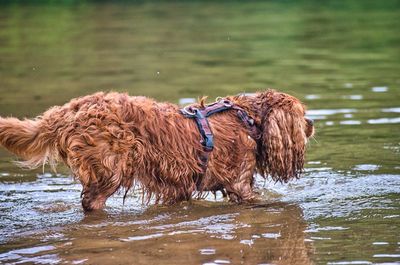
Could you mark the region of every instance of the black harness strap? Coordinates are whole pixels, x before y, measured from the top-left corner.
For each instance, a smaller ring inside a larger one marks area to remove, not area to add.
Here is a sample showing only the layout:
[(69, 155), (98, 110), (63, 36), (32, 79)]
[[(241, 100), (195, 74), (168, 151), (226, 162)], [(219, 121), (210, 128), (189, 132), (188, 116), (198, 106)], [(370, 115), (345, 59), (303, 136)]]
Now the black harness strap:
[(231, 107), (236, 110), (237, 110), (237, 114), (239, 118), (243, 123), (245, 125), (249, 132), (251, 137), (255, 140), (256, 140), (260, 139), (261, 135), (261, 133), (259, 129), (256, 125), (254, 119), (249, 116), (246, 111), (239, 107), (234, 105), (234, 106)]
[(203, 174), (205, 174), (207, 169), (207, 164), (209, 156), (214, 146), (214, 140), (212, 131), (208, 122), (207, 118), (213, 114), (227, 110), (233, 109), (237, 111), (238, 118), (240, 119), (249, 131), (250, 136), (257, 141), (260, 137), (260, 132), (255, 124), (254, 120), (248, 115), (246, 111), (241, 108), (230, 101), (225, 99), (222, 99), (218, 101), (207, 105), (203, 108), (199, 109), (192, 106), (187, 106), (179, 111), (186, 117), (195, 119), (198, 128), (201, 135), (201, 141), (204, 150), (204, 154), (200, 157), (202, 164)]

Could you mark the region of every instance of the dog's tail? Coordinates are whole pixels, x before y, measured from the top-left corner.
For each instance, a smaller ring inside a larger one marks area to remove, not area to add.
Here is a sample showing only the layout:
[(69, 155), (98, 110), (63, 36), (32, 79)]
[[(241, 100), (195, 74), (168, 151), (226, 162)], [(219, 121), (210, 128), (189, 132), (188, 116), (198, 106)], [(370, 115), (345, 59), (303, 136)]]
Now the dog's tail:
[(58, 153), (55, 144), (55, 134), (47, 130), (43, 120), (39, 118), (34, 120), (20, 120), (16, 118), (0, 118), (0, 145), (1, 145), (11, 152), (24, 159), (25, 161), (21, 162), (17, 162), (20, 166), (28, 168), (36, 168), (47, 163), (49, 163), (54, 170), (58, 157)]

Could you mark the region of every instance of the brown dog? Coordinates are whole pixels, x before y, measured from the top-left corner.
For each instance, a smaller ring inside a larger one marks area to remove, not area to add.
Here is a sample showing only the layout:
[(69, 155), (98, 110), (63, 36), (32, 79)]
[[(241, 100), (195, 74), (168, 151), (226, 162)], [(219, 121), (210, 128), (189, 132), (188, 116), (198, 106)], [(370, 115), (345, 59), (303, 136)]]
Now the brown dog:
[(0, 143), (10, 151), (26, 160), (22, 165), (32, 169), (48, 162), (53, 167), (61, 160), (70, 168), (73, 174), (83, 184), (82, 205), (85, 210), (101, 209), (107, 199), (121, 187), (127, 191), (137, 183), (144, 191), (148, 200), (154, 198), (156, 203), (160, 202), (169, 204), (190, 199), (195, 192), (215, 191), (220, 190), (227, 193), (231, 201), (241, 202), (254, 200), (253, 185), (254, 173), (258, 173), (264, 177), (270, 176), (273, 180), (286, 182), (292, 178), (298, 178), (303, 169), (305, 149), (308, 138), (314, 134), (313, 122), (305, 118), (305, 107), (300, 101), (289, 95), (270, 90), (252, 95), (240, 95), (225, 98), (242, 109), (253, 119), (260, 133), (259, 139), (253, 139), (237, 115), (235, 110), (227, 110), (210, 116), (208, 120), (214, 136), (215, 145), (207, 164), (207, 170), (204, 174), (200, 159), (201, 155), (205, 152), (201, 143), (199, 131), (194, 121), (183, 116), (176, 105), (165, 103), (159, 103), (146, 97), (131, 97), (126, 94), (112, 93), (100, 93), (75, 99), (64, 105), (51, 108), (42, 115), (33, 120), (21, 120), (14, 118), (0, 118)]

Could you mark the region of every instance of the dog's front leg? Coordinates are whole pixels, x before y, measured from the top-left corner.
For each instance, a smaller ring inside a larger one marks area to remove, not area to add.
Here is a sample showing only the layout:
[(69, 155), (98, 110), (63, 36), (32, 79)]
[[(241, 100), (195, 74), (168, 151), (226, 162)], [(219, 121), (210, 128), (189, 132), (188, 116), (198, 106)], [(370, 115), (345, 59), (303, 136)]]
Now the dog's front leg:
[(233, 176), (232, 180), (229, 184), (225, 185), (226, 190), (229, 197), (229, 200), (238, 203), (247, 202), (251, 202), (255, 200), (256, 196), (253, 190), (255, 165), (256, 167), (255, 157), (254, 153), (248, 152), (245, 157), (239, 165), (232, 176)]
[(83, 186), (82, 197), (82, 205), (85, 211), (88, 212), (94, 210), (98, 210), (104, 208), (106, 200), (113, 194), (117, 191), (120, 186), (120, 178), (116, 176), (109, 179), (101, 179), (103, 181), (90, 183), (88, 186)]

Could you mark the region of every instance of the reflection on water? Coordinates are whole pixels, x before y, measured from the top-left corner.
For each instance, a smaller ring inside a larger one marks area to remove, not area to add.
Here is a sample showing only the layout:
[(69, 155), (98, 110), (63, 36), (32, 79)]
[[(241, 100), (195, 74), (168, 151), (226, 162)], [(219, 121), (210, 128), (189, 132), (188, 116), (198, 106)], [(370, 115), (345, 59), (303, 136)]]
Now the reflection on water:
[(77, 264), (388, 264), (400, 264), (400, 163), (400, 112), (399, 3), (395, 1), (351, 1), (319, 3), (298, 1), (244, 3), (208, 2), (79, 3), (25, 5), (11, 4), (0, 5), (0, 116), (33, 117), (53, 105), (63, 103), (71, 98), (101, 90), (126, 91), (133, 95), (144, 95), (185, 105), (204, 95), (209, 95), (211, 100), (218, 96), (254, 91), (266, 87), (275, 87), (298, 97), (308, 105), (307, 115), (316, 121), (317, 135), (310, 141), (305, 175), (299, 180), (285, 185), (257, 179), (256, 186), (263, 199), (258, 205), (230, 205), (220, 196), (169, 207), (141, 205), (139, 193), (134, 193), (123, 205), (122, 194), (117, 194), (108, 202), (104, 212), (84, 216), (80, 204), (80, 185), (74, 182), (66, 169), (60, 168), (58, 174), (48, 174), (49, 170), (21, 171), (10, 162), (16, 158), (0, 150), (0, 263), (11, 264), (29, 263), (48, 264), (68, 263)]
[[(92, 264), (128, 264), (133, 262), (137, 264), (154, 264), (158, 261), (167, 264), (234, 264), (260, 264), (264, 263), (283, 264), (311, 264), (312, 240), (306, 240), (306, 224), (302, 216), (302, 211), (298, 206), (284, 203), (276, 203), (248, 206), (237, 206), (228, 204), (202, 203), (196, 203), (170, 207), (151, 207), (141, 214), (121, 213), (98, 213), (84, 217), (72, 225), (67, 225), (60, 229), (50, 229), (42, 234), (32, 236), (32, 241), (41, 246), (7, 251), (0, 256), (2, 262), (30, 261), (48, 263), (44, 260), (50, 260), (54, 263), (63, 262), (73, 263), (86, 262)], [(17, 241), (11, 248), (15, 248), (26, 243)]]
[[(390, 225), (398, 226), (400, 217), (399, 202), (395, 195), (400, 184), (400, 179), (394, 175), (357, 175), (333, 173), (329, 168), (317, 167), (308, 169), (306, 177), (291, 185), (274, 184), (258, 179), (256, 186), (267, 202), (254, 205), (233, 205), (211, 197), (206, 201), (197, 201), (169, 207), (157, 206), (144, 207), (140, 203), (139, 193), (122, 205), (122, 194), (114, 196), (109, 202), (105, 211), (84, 216), (79, 204), (79, 187), (68, 177), (63, 176), (39, 175), (37, 180), (2, 186), (9, 188), (0, 199), (0, 207), (5, 210), (2, 215), (2, 220), (12, 220), (12, 224), (2, 221), (1, 233), (5, 235), (0, 261), (6, 263), (30, 262), (49, 264), (60, 262), (98, 264), (113, 264), (117, 258), (119, 262), (129, 263), (133, 258), (137, 264), (154, 264), (161, 260), (167, 264), (187, 264), (189, 257), (193, 264), (215, 263), (250, 264), (310, 264), (314, 261), (328, 261), (342, 256), (358, 258), (359, 254), (349, 247), (348, 239), (354, 247), (362, 246), (370, 255), (368, 260), (382, 258), (377, 251), (382, 251), (388, 255), (396, 255), (398, 247), (398, 235), (386, 229)], [(376, 165), (356, 165), (355, 171), (377, 171)], [(309, 161), (310, 165), (321, 166), (321, 161)], [(359, 234), (368, 233), (369, 237), (360, 239)], [(369, 220), (360, 223), (356, 220)]]

